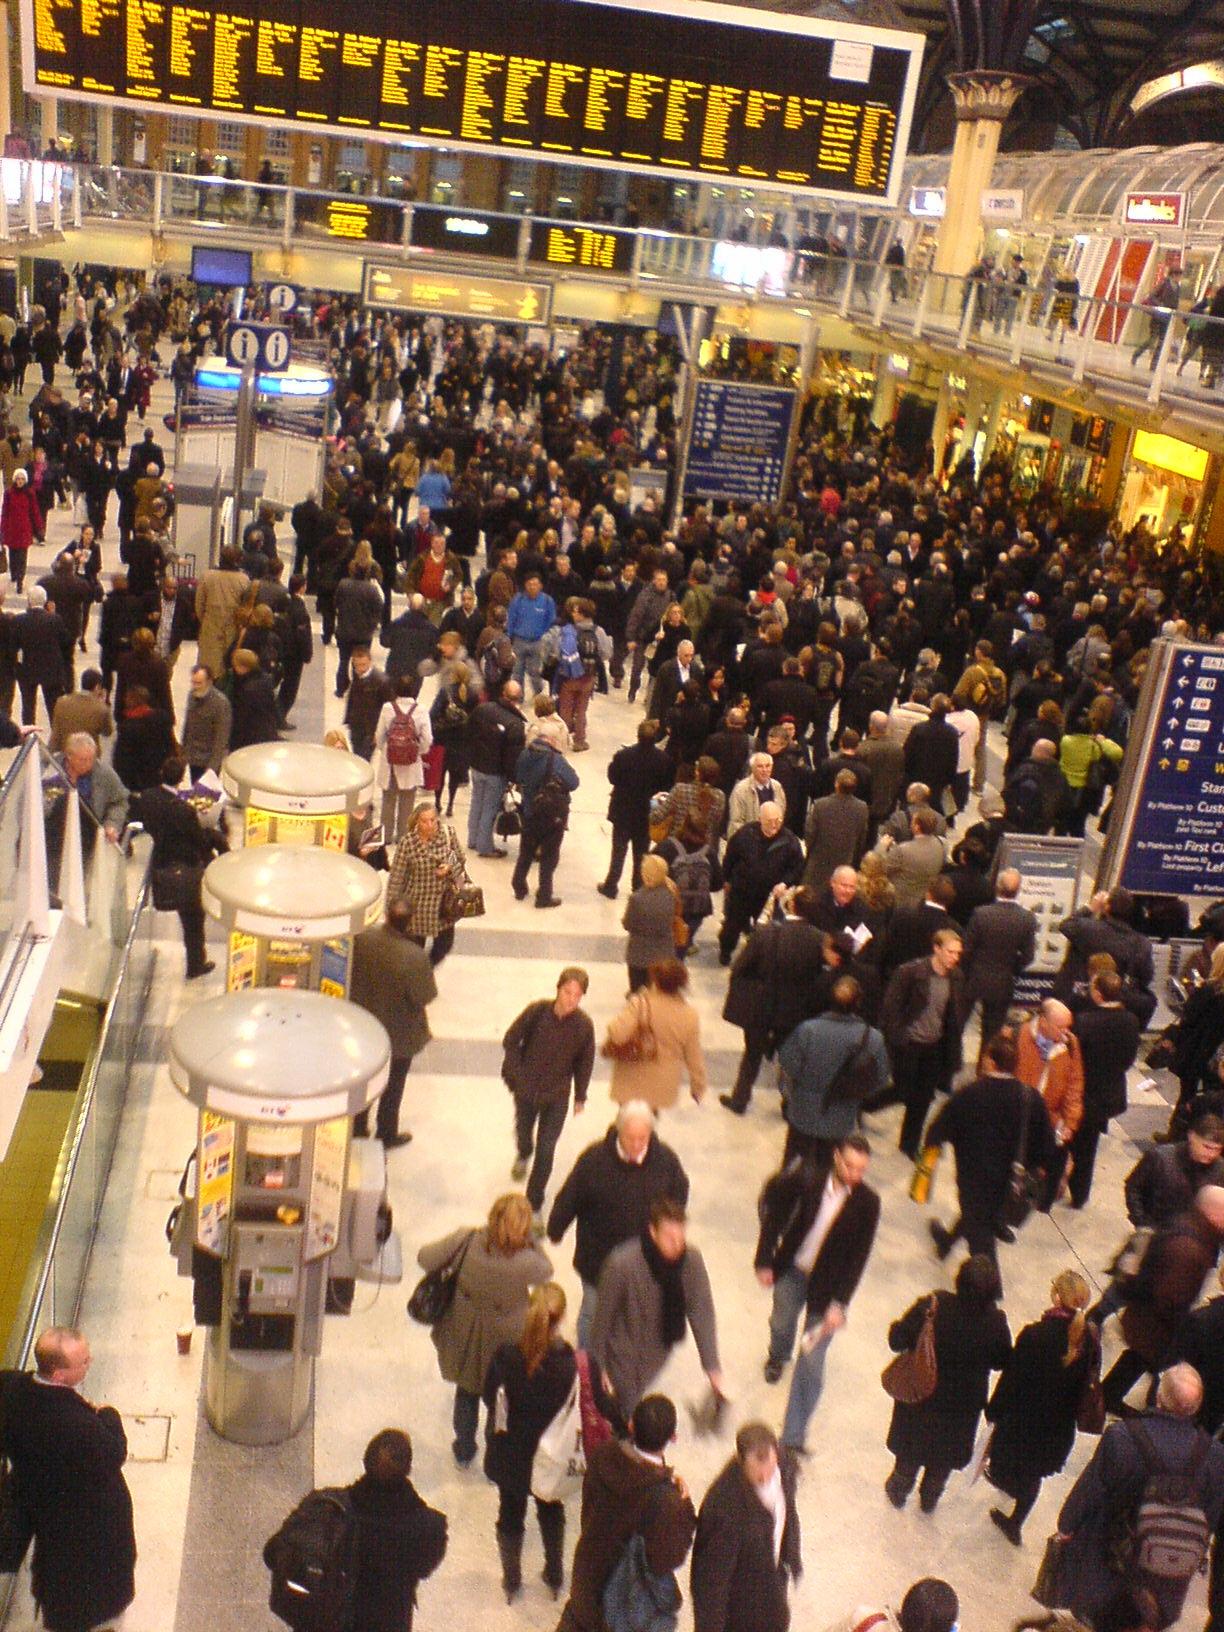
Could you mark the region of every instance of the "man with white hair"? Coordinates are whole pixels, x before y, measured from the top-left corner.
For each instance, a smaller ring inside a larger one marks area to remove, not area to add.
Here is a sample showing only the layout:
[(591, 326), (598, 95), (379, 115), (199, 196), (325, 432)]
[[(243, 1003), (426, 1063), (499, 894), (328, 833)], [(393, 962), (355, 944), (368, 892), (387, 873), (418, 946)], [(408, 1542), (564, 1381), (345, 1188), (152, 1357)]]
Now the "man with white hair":
[[(1154, 1409), (1108, 1427), (1061, 1508), (1057, 1529), (1064, 1546), (1058, 1573), (1058, 1605), (1091, 1624), (1120, 1586), (1115, 1554), (1119, 1517), (1125, 1518), (1130, 1557), (1127, 1580), (1150, 1590), (1157, 1600), (1160, 1628), (1170, 1627), (1180, 1616), (1191, 1581), (1206, 1561), (1212, 1535), (1224, 1510), (1224, 1447), (1211, 1439), (1195, 1420), (1202, 1401), (1202, 1382), (1194, 1367), (1180, 1363), (1169, 1368), (1161, 1378)], [(1158, 1477), (1185, 1488), (1175, 1501), (1169, 1496), (1160, 1508), (1147, 1492)]]
[(658, 1137), (653, 1109), (643, 1100), (630, 1100), (620, 1107), (616, 1120), (600, 1140), (588, 1146), (579, 1157), (554, 1201), (546, 1229), (551, 1242), (559, 1243), (572, 1222), (577, 1225), (574, 1265), (582, 1284), (582, 1299), (577, 1321), (578, 1348), (587, 1348), (595, 1311), (598, 1281), (606, 1258), (615, 1247), (645, 1230), (653, 1201), (664, 1196), (685, 1205), (690, 1183), (677, 1154)]
[(786, 810), (786, 796), (781, 784), (773, 775), (773, 758), (768, 752), (757, 752), (750, 757), (747, 776), (733, 786), (728, 807), (728, 839), (732, 839), (741, 827), (757, 822), (763, 805), (770, 803), (778, 806), (784, 819)]

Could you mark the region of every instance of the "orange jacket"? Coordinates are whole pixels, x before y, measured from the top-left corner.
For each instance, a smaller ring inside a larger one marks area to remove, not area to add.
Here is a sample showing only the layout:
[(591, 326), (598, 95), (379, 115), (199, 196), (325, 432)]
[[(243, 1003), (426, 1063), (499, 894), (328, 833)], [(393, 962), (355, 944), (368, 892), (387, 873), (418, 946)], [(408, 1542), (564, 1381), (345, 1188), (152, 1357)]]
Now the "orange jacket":
[(1037, 1022), (1035, 1018), (1022, 1025), (1018, 1035), (1018, 1061), (1016, 1074), (1021, 1081), (1041, 1091), (1056, 1133), (1064, 1130), (1068, 1136), (1077, 1130), (1082, 1120), (1084, 1080), (1082, 1057), (1078, 1038), (1071, 1032), (1048, 1061), (1043, 1060), (1035, 1039)]

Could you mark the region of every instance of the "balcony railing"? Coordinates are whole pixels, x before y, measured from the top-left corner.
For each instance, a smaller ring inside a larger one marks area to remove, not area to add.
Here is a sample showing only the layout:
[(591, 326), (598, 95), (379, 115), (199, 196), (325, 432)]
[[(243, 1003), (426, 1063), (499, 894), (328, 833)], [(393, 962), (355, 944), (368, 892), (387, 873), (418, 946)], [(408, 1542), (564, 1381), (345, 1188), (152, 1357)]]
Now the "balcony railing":
[[(832, 312), (894, 340), (927, 340), (1069, 381), (1104, 387), (1134, 405), (1224, 409), (1217, 387), (1224, 364), (1224, 320), (1056, 287), (1041, 278), (1022, 288), (771, 244), (709, 239), (642, 227), (637, 233), (632, 269), (609, 280), (682, 298), (783, 304), (804, 313)], [(237, 236), (297, 246), (314, 241), (393, 259), (423, 253), (409, 248), (410, 212), (443, 207), (367, 196), (381, 241), (354, 243), (327, 239), (323, 225), (329, 198), (352, 203), (355, 195), (220, 178), (97, 166), (38, 166), (7, 160), (21, 172), (7, 184), (27, 224), (48, 214), (67, 225), (90, 219), (133, 220), (154, 228), (224, 229)], [(524, 266), (521, 254), (504, 265)]]

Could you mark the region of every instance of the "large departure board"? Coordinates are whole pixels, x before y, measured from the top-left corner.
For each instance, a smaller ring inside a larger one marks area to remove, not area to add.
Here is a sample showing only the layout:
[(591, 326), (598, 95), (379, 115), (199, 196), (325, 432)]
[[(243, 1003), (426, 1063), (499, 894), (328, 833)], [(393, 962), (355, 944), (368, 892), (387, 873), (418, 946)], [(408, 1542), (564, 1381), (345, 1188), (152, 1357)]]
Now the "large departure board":
[(518, 0), (512, 7), (501, 0), (368, 0), (340, 10), (328, 0), (21, 0), (23, 63), (26, 90), (340, 131), (636, 170), (895, 202), (921, 59), (921, 35), (693, 0)]

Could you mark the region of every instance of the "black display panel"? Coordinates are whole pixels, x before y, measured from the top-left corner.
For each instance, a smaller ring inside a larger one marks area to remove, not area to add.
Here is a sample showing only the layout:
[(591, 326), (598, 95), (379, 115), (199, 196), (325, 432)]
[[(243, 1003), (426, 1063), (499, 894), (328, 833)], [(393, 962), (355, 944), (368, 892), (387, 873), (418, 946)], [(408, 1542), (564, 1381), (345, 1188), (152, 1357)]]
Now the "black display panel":
[(410, 226), (410, 242), (413, 247), (442, 251), (465, 256), (482, 256), (512, 260), (517, 258), (520, 226), (518, 218), (459, 208), (448, 209), (414, 206)]
[(397, 244), (403, 240), (403, 207), (389, 202), (367, 200), (357, 196), (328, 197), (299, 192), (295, 200), (295, 218), (305, 237), (321, 237), (342, 241)]
[(628, 273), (632, 268), (637, 234), (631, 230), (534, 219), (531, 228), (528, 258), (530, 262), (557, 268), (598, 273)]
[(191, 278), (198, 283), (232, 288), (248, 285), (252, 280), (252, 252), (206, 245), (192, 247)]
[(408, 135), (449, 146), (821, 192), (837, 196), (895, 201), (923, 45), (916, 34), (687, 0), (676, 13), (641, 0), (614, 5), (592, 0), (469, 0), (367, 0), (348, 8), (317, 0), (22, 0), (25, 88), (57, 95), (95, 97), (396, 138)]

